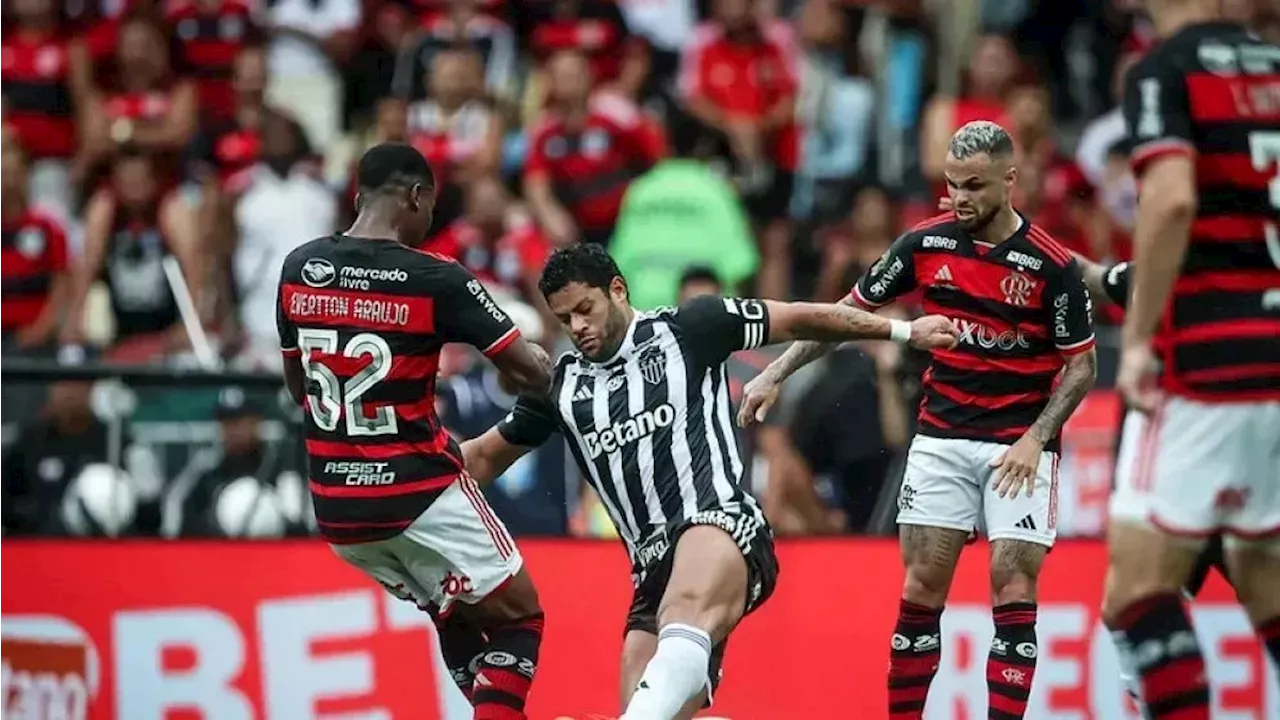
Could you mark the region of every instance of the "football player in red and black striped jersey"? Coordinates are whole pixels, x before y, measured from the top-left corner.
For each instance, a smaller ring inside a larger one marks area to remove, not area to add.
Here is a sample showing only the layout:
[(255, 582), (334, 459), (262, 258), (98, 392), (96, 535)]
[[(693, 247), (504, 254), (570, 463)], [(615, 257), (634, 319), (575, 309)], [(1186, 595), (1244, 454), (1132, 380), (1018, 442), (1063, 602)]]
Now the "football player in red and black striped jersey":
[(285, 258), (279, 287), (278, 324), (287, 384), (294, 399), (306, 408), (306, 443), (318, 530), (340, 557), (364, 571), (395, 595), (431, 612), (441, 626), (442, 649), (454, 680), (475, 705), (477, 718), (520, 718), (537, 663), (543, 620), (537, 597), (514, 541), (464, 468), (461, 451), (435, 415), (435, 387), (440, 351), (445, 342), (465, 342), (482, 350), (518, 390), (544, 394), (550, 381), (547, 357), (525, 341), (511, 321), (472, 274), (454, 261), (415, 249), (431, 225), (436, 185), (429, 164), (414, 147), (386, 142), (368, 151), (358, 164), (358, 215), (350, 230), (304, 243)]
[(1221, 21), (1218, 0), (1148, 0), (1147, 5), (1162, 41), (1128, 73), (1123, 109), (1132, 145), (1131, 160), (1140, 183), (1131, 297), (1122, 334), (1123, 348), (1117, 384), (1131, 405), (1150, 414), (1137, 460), (1119, 471), (1110, 532), (1114, 581), (1103, 616), (1136, 652), (1145, 701), (1152, 717), (1209, 718), (1210, 695), (1203, 660), (1179, 592), (1207, 536), (1223, 531), (1227, 563), (1238, 594), (1271, 656), (1280, 661), (1280, 387), (1280, 101), (1280, 48), (1238, 24)]
[[(991, 540), (995, 635), (987, 661), (991, 719), (1024, 717), (1036, 664), (1036, 586), (1041, 564), (1056, 535), (1058, 449), (1061, 428), (1094, 383), (1096, 368), (1090, 298), (1072, 254), (1013, 208), (1009, 197), (1017, 178), (1011, 138), (998, 124), (982, 121), (966, 124), (952, 138), (945, 171), (952, 210), (920, 224), (898, 238), (884, 256), (856, 284), (845, 302), (876, 309), (909, 292), (920, 291), (925, 311), (949, 316), (959, 328), (959, 343), (952, 349), (936, 350), (924, 378), (924, 398), (899, 498), (898, 525), (907, 570), (898, 620), (892, 639), (889, 678), (889, 717), (894, 720), (920, 719), (941, 657), (940, 617), (959, 555), (971, 531), (982, 526)], [(760, 420), (784, 378), (831, 346), (798, 342), (746, 387), (740, 421)]]

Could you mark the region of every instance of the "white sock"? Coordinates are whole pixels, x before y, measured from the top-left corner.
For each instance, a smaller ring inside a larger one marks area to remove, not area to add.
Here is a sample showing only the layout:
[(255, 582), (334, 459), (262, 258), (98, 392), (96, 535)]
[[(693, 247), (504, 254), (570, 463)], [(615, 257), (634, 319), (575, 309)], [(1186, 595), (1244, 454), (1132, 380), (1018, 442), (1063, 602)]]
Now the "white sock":
[(1145, 705), (1142, 699), (1141, 684), (1140, 677), (1134, 661), (1130, 645), (1123, 632), (1112, 630), (1111, 634), (1117, 654), (1120, 676), (1125, 688), (1138, 707), (1144, 718), (1147, 716)]
[(621, 720), (672, 720), (687, 703), (708, 686), (708, 669), (712, 647), (711, 637), (702, 630), (689, 625), (674, 623), (661, 627), (656, 652), (649, 662)]

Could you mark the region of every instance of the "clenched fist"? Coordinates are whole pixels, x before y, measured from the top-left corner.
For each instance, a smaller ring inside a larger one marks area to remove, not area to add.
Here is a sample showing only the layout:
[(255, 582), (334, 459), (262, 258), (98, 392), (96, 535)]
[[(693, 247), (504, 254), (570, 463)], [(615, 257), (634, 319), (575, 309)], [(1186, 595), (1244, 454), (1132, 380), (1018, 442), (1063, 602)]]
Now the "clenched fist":
[(911, 346), (922, 350), (943, 349), (949, 349), (956, 344), (958, 337), (958, 330), (950, 319), (940, 315), (928, 315), (914, 320), (911, 324), (911, 336), (909, 342)]

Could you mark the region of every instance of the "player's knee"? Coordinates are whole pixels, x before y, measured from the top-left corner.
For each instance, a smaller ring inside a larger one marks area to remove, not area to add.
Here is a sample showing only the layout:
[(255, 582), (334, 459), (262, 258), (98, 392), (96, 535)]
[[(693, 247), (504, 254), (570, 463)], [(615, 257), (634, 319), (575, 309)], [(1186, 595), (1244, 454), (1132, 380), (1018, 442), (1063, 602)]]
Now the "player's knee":
[(658, 623), (660, 627), (673, 623), (685, 624), (702, 629), (713, 635), (719, 635), (735, 622), (728, 604), (717, 600), (710, 592), (696, 586), (688, 586), (676, 588), (669, 588), (662, 601), (658, 615)]
[(993, 544), (990, 577), (992, 604), (999, 605), (1018, 602), (1036, 602), (1038, 578), (1047, 548), (1033, 543), (1014, 541), (998, 541)]
[(995, 606), (1019, 602), (1036, 602), (1038, 577), (1015, 569), (993, 567), (991, 574), (991, 587), (992, 601)]
[(537, 591), (527, 571), (522, 568), (509, 582), (496, 591), (485, 597), (476, 607), (486, 622), (493, 623), (516, 622), (543, 614)]
[(907, 567), (903, 591), (903, 599), (915, 604), (927, 607), (942, 607), (945, 603), (951, 579), (950, 574), (935, 566), (924, 566), (912, 565)]

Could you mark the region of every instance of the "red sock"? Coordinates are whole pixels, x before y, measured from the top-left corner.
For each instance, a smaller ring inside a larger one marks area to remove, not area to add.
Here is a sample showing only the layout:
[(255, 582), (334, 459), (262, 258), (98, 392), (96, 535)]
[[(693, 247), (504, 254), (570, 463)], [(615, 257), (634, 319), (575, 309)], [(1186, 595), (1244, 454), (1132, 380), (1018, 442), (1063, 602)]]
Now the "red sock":
[(889, 720), (918, 720), (922, 719), (929, 686), (939, 667), (941, 644), (940, 619), (943, 609), (925, 607), (902, 599), (898, 619), (892, 639), (888, 678)]
[(1152, 720), (1210, 720), (1210, 696), (1204, 660), (1185, 608), (1180, 597), (1174, 594), (1159, 594), (1135, 602), (1120, 614), (1117, 625), (1133, 650), (1136, 669), (1141, 677), (1143, 697)]
[(539, 614), (520, 621), (487, 630), (489, 640), (476, 671), (471, 701), (475, 710), (474, 720), (526, 720), (524, 707), (535, 672), (543, 628), (543, 615)]
[(1038, 647), (1035, 627), (1037, 612), (1036, 603), (1018, 602), (998, 606), (993, 609), (995, 633), (989, 652), (987, 664), (987, 676), (989, 695), (989, 720), (1021, 720), (1025, 715), (1036, 666)]

